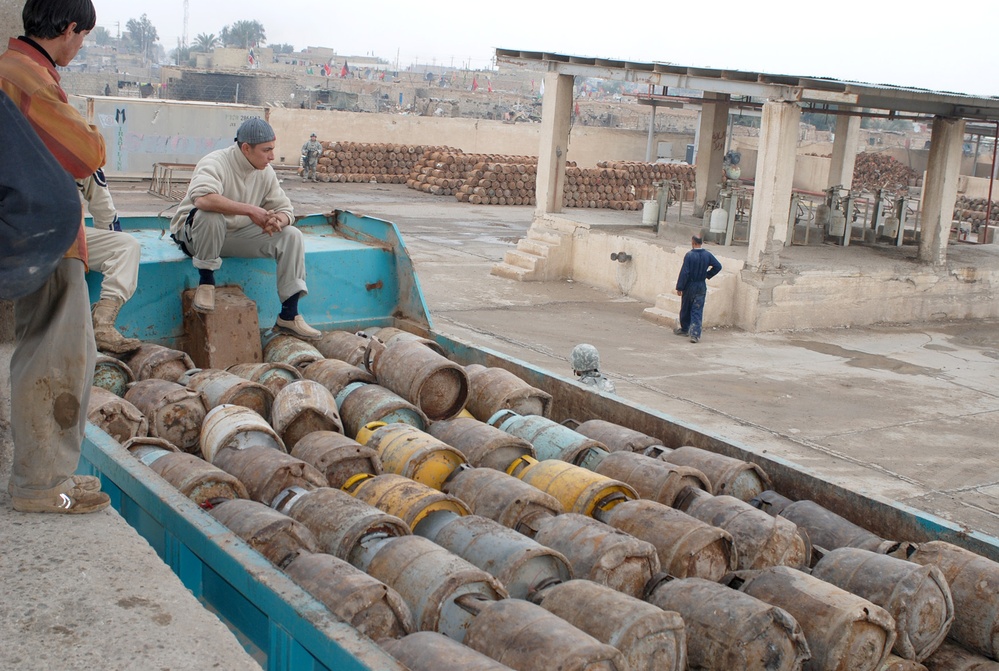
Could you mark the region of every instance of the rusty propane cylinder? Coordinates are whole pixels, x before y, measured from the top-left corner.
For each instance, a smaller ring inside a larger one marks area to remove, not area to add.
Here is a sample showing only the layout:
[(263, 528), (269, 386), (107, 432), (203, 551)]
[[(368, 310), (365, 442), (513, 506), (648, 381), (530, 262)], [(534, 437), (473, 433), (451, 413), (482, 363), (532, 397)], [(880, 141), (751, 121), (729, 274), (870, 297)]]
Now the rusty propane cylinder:
[(149, 429), (147, 419), (137, 407), (125, 399), (105, 389), (96, 386), (91, 389), (87, 412), (87, 419), (120, 443), (139, 436), (147, 436)]
[(338, 406), (346, 435), (355, 437), (364, 426), (372, 422), (383, 422), (387, 424), (400, 422), (410, 424), (421, 430), (425, 430), (430, 423), (426, 415), (418, 408), (382, 385), (356, 382), (347, 385), (335, 398)]
[(209, 508), (220, 501), (241, 498), (249, 498), (246, 488), (237, 478), (195, 455), (181, 452), (173, 445), (162, 439), (146, 437), (131, 439), (123, 445), (128, 451), (190, 499), (202, 508)]
[(450, 513), (433, 515), (419, 526), (419, 535), (429, 539), (489, 573), (499, 580), (511, 597), (525, 599), (528, 595), (546, 585), (572, 579), (572, 573), (566, 558), (556, 551), (544, 546), (529, 538), (490, 519), (476, 515), (461, 516)]
[(175, 382), (156, 378), (151, 378), (138, 381), (131, 386), (126, 394), (125, 399), (134, 405), (146, 418), (149, 423), (149, 434), (155, 437), (163, 438), (182, 450), (197, 453), (201, 428), (209, 409), (203, 394), (195, 390), (186, 388)]
[(429, 429), (430, 434), (461, 452), (471, 465), (477, 468), (490, 468), (505, 472), (516, 459), (523, 456), (536, 457), (533, 446), (525, 440), (471, 417), (459, 417), (433, 422)]
[(438, 354), (446, 357), (446, 352), (440, 344), (433, 340), (393, 327), (377, 327), (379, 328), (366, 329), (365, 333), (370, 336), (375, 337), (383, 343), (387, 345), (396, 342), (417, 342), (429, 348)]
[(967, 649), (956, 643), (946, 639), (931, 656), (924, 660), (924, 664), (927, 671), (999, 671), (999, 663)]
[(380, 540), (369, 544), (357, 558), (357, 567), (396, 590), (408, 605), (418, 629), (422, 631), (436, 631), (460, 642), (465, 638), (465, 633), (474, 615), (455, 602), (461, 597), (476, 597), (490, 601), (508, 598), (506, 590), (495, 578), (463, 559), (423, 537), (411, 535)]
[(323, 356), (327, 358), (340, 360), (355, 366), (363, 365), (364, 358), (370, 339), (364, 336), (345, 331), (330, 331), (323, 334), (319, 340), (315, 342), (315, 347)]
[(242, 449), (253, 446), (263, 446), (285, 452), (285, 447), (281, 439), (270, 425), (258, 414), (244, 406), (224, 405), (212, 409), (205, 418), (200, 432), (200, 452), (206, 461), (213, 462), (216, 454), (224, 448)]
[(325, 387), (312, 380), (300, 380), (288, 384), (278, 393), (274, 400), (272, 414), (272, 425), (281, 437), (289, 451), (303, 437), (315, 431), (344, 431), (335, 398)]
[(400, 519), (365, 503), (340, 490), (326, 487), (310, 491), (300, 488), (287, 489), (275, 502), (275, 508), (307, 526), (316, 538), (321, 551), (353, 563), (353, 555), (363, 541), (373, 537), (396, 537), (411, 534), (408, 525)]
[(717, 495), (729, 495), (747, 502), (772, 486), (769, 476), (756, 464), (729, 457), (691, 446), (684, 446), (662, 454), (659, 458), (670, 463), (695, 468), (704, 473), (712, 484), (713, 493)]
[(314, 346), (291, 335), (281, 334), (273, 337), (265, 344), (263, 354), (265, 363), (282, 363), (292, 366), (301, 372), (310, 364), (324, 358), (321, 352)]
[(103, 354), (98, 354), (95, 367), (93, 386), (104, 389), (120, 397), (124, 396), (130, 383), (136, 381), (133, 372), (123, 361)]
[(594, 471), (607, 477), (627, 483), (633, 487), (642, 498), (653, 500), (672, 507), (677, 496), (687, 486), (711, 493), (711, 485), (706, 476), (696, 469), (672, 464), (634, 452), (618, 451), (604, 455), (596, 464)]
[(622, 503), (609, 510), (602, 511), (597, 518), (616, 528), (653, 544), (656, 548), (663, 570), (676, 577), (698, 577), (717, 581), (737, 566), (738, 558), (732, 536), (722, 529), (710, 525), (680, 511), (650, 500), (635, 500)]
[(253, 363), (249, 364), (235, 364), (226, 369), (230, 373), (264, 385), (275, 395), (287, 384), (296, 380), (302, 379), (302, 375), (295, 367), (282, 363)]
[(187, 373), (185, 383), (187, 387), (203, 393), (210, 408), (225, 404), (237, 405), (249, 408), (263, 417), (266, 422), (270, 420), (272, 406), (274, 402), (274, 395), (267, 387), (224, 370), (210, 369), (199, 370), (195, 369)]
[(642, 598), (646, 584), (660, 571), (661, 566), (655, 546), (589, 517), (577, 514), (568, 513), (541, 519), (535, 538), (541, 544), (560, 552), (569, 562), (575, 577), (592, 581), (637, 598)]
[(675, 579), (664, 575), (661, 581), (649, 584), (648, 602), (665, 610), (677, 612), (685, 624), (688, 666), (692, 669), (711, 671), (800, 671), (803, 663), (810, 655), (808, 643), (797, 621), (785, 610), (715, 582), (697, 578)]
[(607, 452), (603, 445), (545, 417), (537, 415), (523, 416), (509, 410), (501, 410), (488, 419), (488, 423), (493, 426), (513, 435), (522, 438), (533, 446), (539, 460), (550, 460), (557, 459), (580, 466), (595, 453), (602, 454)]
[(731, 496), (713, 496), (702, 490), (690, 488), (680, 494), (676, 502), (678, 509), (708, 524), (725, 530), (731, 535), (738, 550), (738, 570), (759, 569), (777, 565), (785, 565), (804, 569), (810, 564), (811, 546), (806, 533), (791, 522), (780, 516), (771, 516), (747, 503)]
[(576, 432), (600, 442), (611, 452), (628, 452), (643, 453), (649, 448), (655, 446), (663, 446), (662, 441), (632, 429), (603, 420), (593, 419), (584, 422), (575, 427)]
[(416, 341), (399, 341), (385, 346), (377, 340), (372, 340), (365, 355), (366, 368), (376, 376), (378, 383), (398, 394), (418, 407), (432, 421), (447, 419), (456, 415), (463, 409), (468, 396), (469, 386), (467, 375), (462, 367)]
[(741, 591), (785, 610), (798, 622), (808, 642), (811, 658), (803, 666), (804, 671), (878, 671), (890, 653), (895, 639), (895, 623), (888, 612), (869, 601), (796, 569), (784, 566), (777, 566), (757, 571), (748, 571), (737, 574)]
[(472, 513), (491, 519), (507, 527), (533, 538), (541, 520), (564, 513), (564, 508), (555, 498), (510, 475), (489, 468), (461, 468), (445, 485), (443, 491), (456, 497), (467, 504)]
[(208, 510), (210, 514), (240, 537), (275, 565), (283, 569), (301, 554), (318, 552), (316, 541), (312, 533), (302, 524), (256, 501), (241, 499), (235, 499), (223, 502)]
[(904, 557), (911, 544), (888, 540), (876, 535), (833, 512), (810, 500), (792, 501), (769, 489), (752, 499), (752, 504), (771, 515), (779, 515), (791, 521), (807, 532), (813, 545), (828, 550), (844, 547), (851, 547)]
[[(891, 654), (886, 659), (879, 671), (927, 671), (926, 667), (922, 664), (913, 660), (907, 659)], [(947, 666), (948, 671), (956, 671), (954, 667)], [(999, 671), (999, 666), (998, 664), (995, 671)]]
[(510, 667), (502, 664), (456, 641), (435, 632), (416, 632), (400, 639), (378, 642), (382, 648), (412, 671), (439, 671), (450, 668), (465, 671), (510, 671)]
[(373, 430), (365, 444), (378, 452), (384, 471), (404, 476), (438, 490), (442, 489), (444, 483), (465, 460), (464, 456), (457, 450), (434, 437), (408, 424), (396, 423), (381, 426)]
[(507, 599), (491, 602), (466, 599), (462, 605), (477, 612), (468, 627), (464, 644), (518, 671), (532, 671), (539, 668), (552, 668), (555, 659), (559, 671), (624, 671), (628, 668), (621, 652), (612, 646), (605, 644), (546, 610), (527, 601), (516, 599)]
[(326, 358), (308, 365), (303, 372), (304, 378), (318, 382), (326, 388), (335, 396), (349, 384), (356, 382), (375, 383), (376, 379), (371, 373), (356, 366), (337, 359)]
[(359, 476), (355, 482), (349, 482), (344, 489), (358, 499), (383, 511), (401, 518), (412, 530), (416, 531), (420, 523), (432, 513), (447, 511), (462, 515), (471, 514), (466, 505), (460, 500), (405, 477), (389, 473), (371, 477)]
[(951, 590), (955, 611), (955, 618), (948, 636), (965, 647), (993, 659), (999, 658), (999, 563), (944, 541), (933, 541), (920, 544), (909, 560), (924, 565), (934, 565), (941, 569)]
[(469, 411), (476, 418), (484, 422), (501, 410), (508, 409), (520, 415), (535, 415), (548, 416), (552, 399), (551, 395), (530, 385), (514, 374), (504, 369), (496, 367), (486, 367), (476, 364), (471, 364), (464, 367), (469, 379), (470, 387), (467, 405)]
[(674, 611), (668, 611), (589, 580), (572, 580), (543, 589), (532, 601), (603, 643), (617, 648), (624, 656), (630, 671), (687, 671), (686, 639), (683, 619)]
[(238, 478), (246, 487), (250, 499), (272, 506), (284, 490), (293, 487), (299, 487), (306, 490), (312, 490), (327, 486), (325, 476), (311, 465), (284, 452), (271, 447), (258, 445), (238, 449), (228, 448), (220, 450), (215, 454), (212, 463)]
[(819, 560), (811, 572), (813, 576), (869, 600), (887, 610), (896, 622), (896, 638), (893, 650), (901, 657), (921, 661), (931, 654), (946, 637), (954, 618), (954, 606), (950, 590), (942, 572), (932, 564), (924, 566), (908, 561), (855, 548), (840, 548), (830, 552)]
[(638, 495), (633, 488), (626, 484), (563, 461), (557, 460), (538, 461), (524, 456), (511, 466), (510, 473), (525, 482), (556, 498), (567, 511), (593, 516), (599, 512), (609, 510), (625, 501), (637, 499)]
[(185, 352), (150, 343), (143, 343), (126, 361), (138, 380), (161, 379), (176, 382), (189, 370), (195, 368), (193, 361)]
[(381, 462), (375, 450), (337, 432), (329, 431), (316, 431), (305, 436), (298, 441), (290, 453), (294, 456), (314, 466), (324, 474), (330, 487), (340, 489), (351, 479), (359, 474), (381, 475), (382, 471)]
[(400, 638), (414, 631), (415, 625), (411, 612), (402, 598), (396, 591), (343, 560), (329, 554), (311, 554), (301, 553), (285, 569), (289, 577), (326, 606), (336, 616), (373, 640), (394, 639)]

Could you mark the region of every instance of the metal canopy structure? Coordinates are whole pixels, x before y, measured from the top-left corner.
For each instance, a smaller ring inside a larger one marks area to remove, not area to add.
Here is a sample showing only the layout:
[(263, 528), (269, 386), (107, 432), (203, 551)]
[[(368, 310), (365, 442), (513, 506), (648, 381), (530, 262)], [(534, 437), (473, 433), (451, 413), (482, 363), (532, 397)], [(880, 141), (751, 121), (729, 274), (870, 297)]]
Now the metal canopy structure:
[(773, 100), (862, 108), (981, 121), (999, 121), (999, 97), (985, 97), (889, 85), (879, 85), (807, 76), (795, 76), (736, 70), (693, 67), (668, 63), (627, 61), (497, 48), (496, 53), (497, 62), (536, 71), (631, 82), (650, 85)]

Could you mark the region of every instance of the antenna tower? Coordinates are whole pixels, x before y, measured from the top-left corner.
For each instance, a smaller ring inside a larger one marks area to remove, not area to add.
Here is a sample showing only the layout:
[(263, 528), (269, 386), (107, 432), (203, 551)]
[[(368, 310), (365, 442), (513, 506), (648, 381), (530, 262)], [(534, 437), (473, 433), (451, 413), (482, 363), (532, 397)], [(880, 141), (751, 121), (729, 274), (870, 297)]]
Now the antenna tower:
[(182, 43), (182, 47), (188, 47), (188, 36), (189, 14), (189, 0), (184, 0), (183, 5), (183, 29), (181, 41)]

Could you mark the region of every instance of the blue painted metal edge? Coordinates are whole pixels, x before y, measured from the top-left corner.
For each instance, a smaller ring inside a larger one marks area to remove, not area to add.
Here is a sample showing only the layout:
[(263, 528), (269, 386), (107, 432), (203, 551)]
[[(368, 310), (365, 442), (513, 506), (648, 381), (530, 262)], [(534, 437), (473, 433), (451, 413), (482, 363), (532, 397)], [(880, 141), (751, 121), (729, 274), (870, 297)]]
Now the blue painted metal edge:
[(504, 368), (553, 396), (552, 416), (561, 420), (571, 418), (581, 422), (596, 418), (607, 419), (660, 439), (668, 447), (691, 445), (758, 464), (771, 476), (775, 490), (795, 500), (812, 500), (886, 539), (918, 542), (944, 540), (999, 562), (999, 538), (963, 527), (933, 514), (870, 492), (851, 489), (823, 479), (792, 461), (765, 453), (765, 446), (753, 447), (719, 435), (703, 427), (610, 394), (603, 393), (494, 350), (473, 345), (435, 332), (431, 336), (441, 345), (453, 360), (464, 365), (475, 363)]
[[(301, 648), (295, 655), (279, 650), (268, 650), (270, 671), (299, 671), (308, 667), (302, 665), (302, 652), (325, 668), (347, 671), (404, 671), (404, 667), (352, 627), (336, 619), (329, 610), (227, 528), (178, 492), (175, 488), (132, 456), (113, 439), (92, 424), (88, 424), (83, 446), (80, 471), (101, 476), (107, 491), (109, 482), (121, 492), (120, 496), (111, 495), (116, 507), (121, 512), (124, 499), (140, 507), (161, 524), (167, 534), (263, 612), (269, 620), (273, 645), (276, 634), (285, 633)], [(194, 578), (189, 565), (184, 567), (184, 576), (175, 564), (174, 569), (196, 595), (201, 589), (186, 583)], [(168, 557), (160, 557), (169, 564), (173, 564)], [(274, 665), (284, 659), (283, 665)]]

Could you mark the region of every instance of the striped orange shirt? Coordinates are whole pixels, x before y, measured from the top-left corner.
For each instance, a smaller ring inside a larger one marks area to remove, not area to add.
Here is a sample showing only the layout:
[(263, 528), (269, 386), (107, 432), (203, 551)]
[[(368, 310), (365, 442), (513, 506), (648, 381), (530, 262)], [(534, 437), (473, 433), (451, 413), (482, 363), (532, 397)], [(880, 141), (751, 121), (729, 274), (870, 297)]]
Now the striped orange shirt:
[[(26, 42), (12, 38), (9, 42), (7, 51), (0, 56), (0, 87), (20, 109), (43, 142), (63, 167), (76, 179), (88, 177), (105, 164), (106, 157), (104, 140), (97, 128), (87, 123), (83, 116), (69, 103), (66, 95), (59, 85), (60, 77), (54, 66), (45, 55)], [(76, 242), (67, 252), (66, 256), (88, 262), (81, 203), (81, 223)]]

